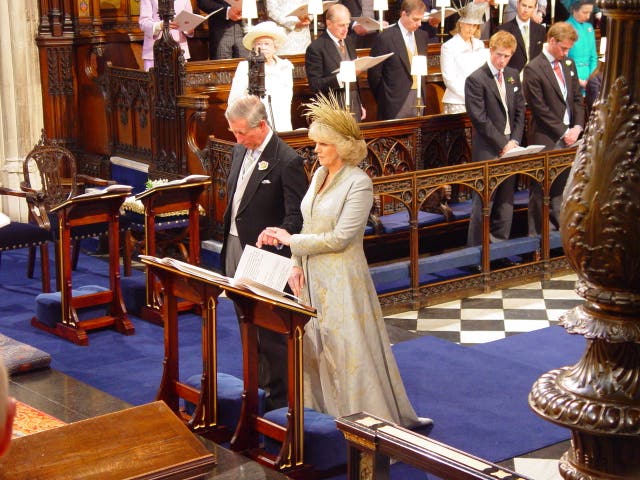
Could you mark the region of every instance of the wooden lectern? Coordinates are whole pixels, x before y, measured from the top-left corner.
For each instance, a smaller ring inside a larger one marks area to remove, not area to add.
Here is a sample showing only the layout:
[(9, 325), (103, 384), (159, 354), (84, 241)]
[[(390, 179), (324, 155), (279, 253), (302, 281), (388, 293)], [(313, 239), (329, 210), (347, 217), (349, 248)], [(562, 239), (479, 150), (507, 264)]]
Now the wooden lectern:
[[(61, 282), (60, 304), (62, 310), (61, 319), (54, 328), (35, 317), (31, 320), (32, 325), (80, 345), (88, 345), (87, 331), (114, 325), (118, 332), (129, 335), (136, 333), (133, 324), (129, 321), (124, 304), (120, 284), (119, 243), (119, 209), (130, 192), (131, 187), (116, 185), (99, 192), (85, 194), (74, 197), (53, 208), (51, 212), (56, 212), (58, 216), (59, 240), (57, 245), (59, 249), (57, 257), (61, 260), (57, 266), (57, 275)], [(108, 222), (109, 242), (109, 290), (73, 297), (72, 286), (71, 228), (77, 226)], [(85, 320), (79, 320), (76, 309), (102, 304), (109, 304), (107, 315)]]
[[(217, 355), (216, 350), (216, 310), (221, 292), (234, 301), (241, 313), (243, 348), (243, 365), (244, 387), (241, 418), (231, 441), (231, 448), (277, 470), (289, 473), (304, 470), (303, 433), (304, 429), (302, 367), (304, 326), (309, 319), (316, 316), (315, 310), (298, 304), (285, 298), (265, 297), (231, 284), (228, 278), (207, 270), (168, 258), (158, 259), (142, 258), (150, 272), (160, 279), (164, 289), (165, 329), (165, 348), (164, 371), (157, 399), (165, 401), (175, 412), (179, 413), (179, 398), (195, 403), (196, 409), (188, 424), (193, 430), (215, 440), (228, 440), (230, 431), (217, 423), (216, 398)], [(258, 370), (257, 327), (262, 327), (286, 335), (288, 347), (288, 382), (289, 424), (285, 427), (271, 423), (258, 415)], [(178, 381), (179, 363), (177, 320), (178, 316), (177, 297), (204, 304), (202, 333), (203, 371), (200, 391)], [(283, 443), (278, 455), (270, 455), (259, 446), (260, 433)]]
[[(199, 197), (210, 184), (210, 177), (203, 175), (193, 175), (183, 179), (156, 186), (136, 195), (136, 200), (140, 200), (144, 208), (145, 255), (156, 256), (157, 252), (157, 240), (156, 227), (158, 215), (181, 211), (188, 211), (188, 219), (187, 234), (189, 241), (189, 246), (187, 258), (188, 263), (200, 265)], [(159, 284), (153, 273), (147, 270), (146, 281), (146, 300), (141, 312), (142, 319), (161, 325), (163, 325), (161, 292)], [(179, 302), (179, 311), (191, 310), (195, 305), (190, 302)]]

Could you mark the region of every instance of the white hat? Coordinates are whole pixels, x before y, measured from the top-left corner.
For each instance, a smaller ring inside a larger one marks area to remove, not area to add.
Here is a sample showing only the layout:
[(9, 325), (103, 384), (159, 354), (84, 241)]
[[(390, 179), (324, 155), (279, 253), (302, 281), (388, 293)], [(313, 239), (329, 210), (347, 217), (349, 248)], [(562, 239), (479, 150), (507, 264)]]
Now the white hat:
[(284, 29), (272, 21), (265, 21), (251, 27), (249, 31), (245, 35), (242, 40), (243, 46), (249, 50), (253, 50), (253, 44), (257, 38), (264, 37), (269, 37), (273, 39), (275, 44), (276, 50), (280, 48), (284, 44), (287, 39)]
[(485, 23), (484, 17), (487, 10), (488, 3), (476, 3), (472, 0), (468, 0), (470, 1), (462, 8), (458, 10), (460, 17), (459, 21), (467, 24), (480, 25)]

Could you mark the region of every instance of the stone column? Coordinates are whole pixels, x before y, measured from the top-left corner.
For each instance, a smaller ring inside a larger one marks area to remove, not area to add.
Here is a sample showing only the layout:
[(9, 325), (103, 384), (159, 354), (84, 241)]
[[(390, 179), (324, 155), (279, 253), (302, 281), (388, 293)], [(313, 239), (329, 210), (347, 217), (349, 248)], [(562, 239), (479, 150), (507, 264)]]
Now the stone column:
[[(2, 0), (0, 4), (0, 18), (11, 24), (10, 28), (0, 29), (0, 123), (0, 184), (17, 189), (22, 176), (22, 160), (38, 140), (43, 123), (40, 74), (39, 70), (38, 51), (35, 41), (38, 24), (38, 0)], [(12, 218), (27, 220), (26, 204), (19, 199), (3, 200), (2, 210)]]
[(562, 323), (569, 332), (585, 336), (588, 340), (585, 352), (576, 365), (551, 371), (541, 377), (532, 388), (529, 401), (534, 411), (546, 419), (571, 430), (571, 448), (560, 461), (560, 473), (566, 480), (628, 480), (640, 478), (640, 107), (640, 54), (636, 48), (640, 43), (640, 0), (599, 0), (598, 4), (609, 19), (606, 65), (600, 98), (594, 107), (586, 129), (583, 143), (578, 150), (566, 188), (561, 223), (563, 245), (567, 258), (578, 276), (576, 292), (585, 299), (585, 304), (563, 315)]

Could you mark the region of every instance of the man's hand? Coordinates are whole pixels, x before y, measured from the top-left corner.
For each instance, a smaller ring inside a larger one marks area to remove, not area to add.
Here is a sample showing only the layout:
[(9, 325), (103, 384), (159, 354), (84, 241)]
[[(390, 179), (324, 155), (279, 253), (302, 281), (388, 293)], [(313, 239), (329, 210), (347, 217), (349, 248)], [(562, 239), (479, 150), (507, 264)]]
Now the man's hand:
[(353, 26), (353, 31), (359, 36), (363, 36), (367, 34), (368, 32), (368, 30), (364, 27), (361, 25), (357, 24)]
[(228, 16), (229, 20), (235, 21), (239, 21), (242, 17), (242, 13), (241, 9), (233, 7), (230, 7), (228, 11)]
[(530, 19), (539, 24), (542, 23), (544, 16), (542, 13), (538, 12), (534, 12), (531, 17), (532, 18)]
[(502, 156), (503, 155), (514, 148), (518, 146), (518, 142), (514, 141), (516, 140), (511, 140), (507, 142), (507, 143), (503, 148), (499, 154), (499, 156)]
[(574, 144), (578, 139), (579, 136), (582, 131), (581, 127), (577, 125), (569, 129), (563, 138), (563, 140), (567, 146)]

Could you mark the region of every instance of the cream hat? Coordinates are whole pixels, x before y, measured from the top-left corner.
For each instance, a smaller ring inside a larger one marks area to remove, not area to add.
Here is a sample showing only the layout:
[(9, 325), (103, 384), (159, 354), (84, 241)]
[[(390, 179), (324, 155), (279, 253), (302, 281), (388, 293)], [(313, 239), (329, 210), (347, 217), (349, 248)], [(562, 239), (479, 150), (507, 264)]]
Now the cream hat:
[(284, 29), (275, 24), (273, 21), (264, 21), (250, 28), (243, 38), (242, 42), (244, 47), (249, 50), (253, 50), (253, 44), (257, 38), (264, 37), (269, 37), (273, 39), (275, 44), (276, 50), (280, 48), (284, 44), (287, 39)]
[(476, 3), (475, 4), (473, 0), (469, 0), (469, 3), (462, 8), (458, 10), (460, 17), (459, 21), (467, 24), (480, 25), (485, 23), (484, 17), (487, 10), (487, 3)]

